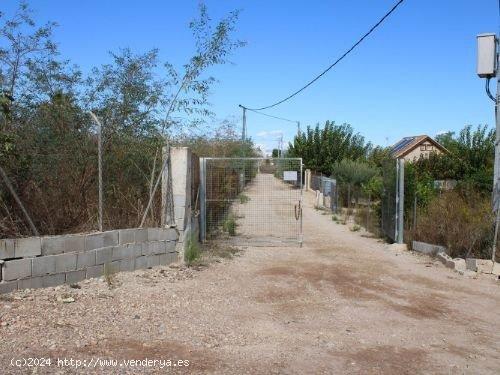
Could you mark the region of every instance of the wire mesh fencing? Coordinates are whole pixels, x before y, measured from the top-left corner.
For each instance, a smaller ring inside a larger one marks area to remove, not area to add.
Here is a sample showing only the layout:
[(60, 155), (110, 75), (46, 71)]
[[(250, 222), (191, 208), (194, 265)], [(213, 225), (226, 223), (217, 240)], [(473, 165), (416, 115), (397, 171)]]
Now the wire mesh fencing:
[(352, 230), (359, 230), (361, 227), (377, 236), (381, 235), (380, 217), (381, 207), (381, 203), (380, 199), (373, 199), (370, 193), (365, 191), (362, 186), (350, 183), (342, 183), (338, 179), (312, 173), (311, 179), (311, 189), (316, 191), (316, 200), (315, 205), (317, 209), (326, 210), (332, 213), (332, 221), (346, 225), (350, 225)]
[(338, 212), (338, 199), (339, 197), (338, 192), (338, 188), (336, 179), (331, 178), (324, 176), (313, 176), (312, 178), (313, 182), (311, 184), (314, 190), (318, 191), (321, 194), (318, 199), (322, 200), (318, 204), (319, 206), (330, 210), (333, 212)]
[[(40, 235), (52, 235), (99, 230), (98, 207), (99, 199), (98, 176), (98, 157), (96, 139), (91, 135), (85, 134), (81, 136), (47, 144), (42, 140), (35, 146), (30, 146), (29, 157), (21, 164), (13, 156), (2, 159), (2, 165), (12, 190), (8, 189), (5, 181), (0, 179), (0, 238), (16, 237), (33, 235), (20, 205), (14, 197), (17, 196)], [(162, 162), (159, 141), (154, 138), (139, 138), (115, 135), (106, 137), (103, 146), (102, 164), (103, 190), (103, 222), (104, 230), (138, 226), (152, 191), (154, 179), (160, 172)], [(154, 195), (150, 212), (147, 219), (147, 226), (158, 226), (160, 221), (161, 191), (157, 191)]]
[(232, 237), (237, 235), (239, 242), (243, 238), (256, 242), (268, 243), (273, 242), (300, 242), (302, 231), (301, 201), (302, 181), (301, 159), (281, 158), (270, 159), (252, 158), (207, 158), (203, 160), (204, 177), (201, 182), (204, 186), (204, 222), (206, 237), (211, 238), (226, 236)]

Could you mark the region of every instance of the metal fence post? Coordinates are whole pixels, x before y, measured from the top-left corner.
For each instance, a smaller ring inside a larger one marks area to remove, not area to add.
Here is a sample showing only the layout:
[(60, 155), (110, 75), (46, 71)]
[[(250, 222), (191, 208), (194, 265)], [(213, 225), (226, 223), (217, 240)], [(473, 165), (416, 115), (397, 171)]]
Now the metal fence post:
[(404, 240), (404, 180), (404, 159), (398, 159), (397, 162), (398, 180), (397, 187), (398, 185), (397, 196), (397, 243), (402, 244)]
[(97, 125), (98, 129), (97, 135), (98, 141), (98, 223), (99, 231), (103, 232), (103, 189), (102, 166), (102, 127), (101, 123), (96, 115), (92, 111), (88, 111), (94, 121)]
[(303, 217), (302, 213), (303, 195), (303, 187), (304, 189), (303, 183), (304, 183), (302, 179), (303, 165), (303, 161), (301, 157), (300, 160), (300, 198), (299, 207), (300, 213), (299, 211), (300, 219), (300, 228), (299, 226), (300, 236), (299, 241), (300, 245), (298, 246), (302, 247), (303, 241)]
[(416, 231), (417, 221), (417, 207), (418, 203), (417, 198), (417, 194), (415, 193), (414, 199), (413, 216), (413, 229), (414, 233)]
[(371, 193), (368, 193), (368, 203), (366, 219), (366, 230), (369, 231), (370, 231), (369, 225), (370, 221), (371, 213)]
[(200, 208), (200, 239), (203, 243), (206, 239), (206, 158), (200, 158), (200, 187), (199, 192), (200, 192), (199, 196)]

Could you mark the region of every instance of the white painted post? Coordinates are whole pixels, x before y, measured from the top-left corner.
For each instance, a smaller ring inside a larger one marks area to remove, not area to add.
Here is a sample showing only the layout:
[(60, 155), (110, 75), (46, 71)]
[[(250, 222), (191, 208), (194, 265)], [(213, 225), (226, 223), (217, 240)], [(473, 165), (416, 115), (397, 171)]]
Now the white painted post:
[(179, 232), (179, 239), (177, 247), (180, 259), (184, 259), (184, 252), (187, 241), (190, 235), (191, 227), (191, 162), (192, 154), (188, 147), (172, 147), (170, 157), (172, 189), (174, 209), (173, 211), (176, 226)]
[(311, 171), (310, 169), (306, 169), (305, 174), (305, 190), (308, 191), (311, 189)]
[(161, 184), (161, 227), (165, 227), (167, 223), (167, 212), (168, 190), (168, 146), (162, 146), (162, 166), (165, 166), (162, 171)]

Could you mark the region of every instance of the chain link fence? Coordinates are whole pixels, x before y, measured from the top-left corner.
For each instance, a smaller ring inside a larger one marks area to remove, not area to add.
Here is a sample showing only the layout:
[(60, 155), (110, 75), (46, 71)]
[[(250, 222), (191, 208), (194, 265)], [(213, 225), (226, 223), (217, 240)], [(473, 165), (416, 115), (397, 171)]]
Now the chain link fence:
[(203, 208), (204, 222), (203, 237), (209, 238), (238, 236), (238, 241), (244, 239), (256, 240), (264, 242), (291, 241), (297, 242), (301, 241), (302, 219), (300, 206), (302, 181), (301, 159), (278, 158), (274, 159), (250, 158), (207, 158), (202, 161), (204, 177), (201, 182), (204, 186)]
[(381, 235), (380, 215), (381, 209), (381, 201), (372, 199), (371, 194), (367, 192), (361, 187), (346, 183), (341, 183), (338, 179), (312, 173), (311, 178), (311, 189), (317, 192), (316, 208), (331, 211), (333, 220), (345, 225), (351, 225), (351, 230), (358, 230), (362, 227), (377, 236)]

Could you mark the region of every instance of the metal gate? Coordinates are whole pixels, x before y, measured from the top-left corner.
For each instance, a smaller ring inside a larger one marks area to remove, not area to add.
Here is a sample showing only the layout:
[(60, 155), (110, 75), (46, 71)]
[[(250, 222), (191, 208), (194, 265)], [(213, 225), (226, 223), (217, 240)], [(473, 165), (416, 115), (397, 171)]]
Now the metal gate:
[(238, 244), (261, 245), (278, 245), (286, 243), (302, 244), (302, 158), (201, 158), (200, 163), (200, 189), (201, 239), (220, 237), (230, 239), (234, 238)]

